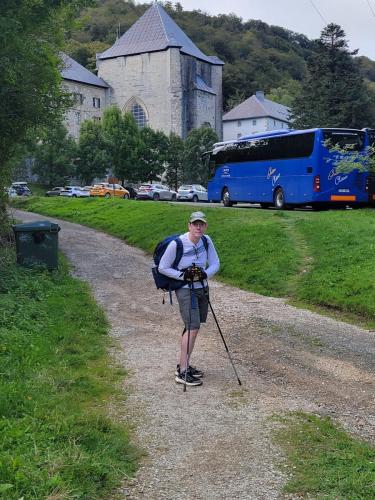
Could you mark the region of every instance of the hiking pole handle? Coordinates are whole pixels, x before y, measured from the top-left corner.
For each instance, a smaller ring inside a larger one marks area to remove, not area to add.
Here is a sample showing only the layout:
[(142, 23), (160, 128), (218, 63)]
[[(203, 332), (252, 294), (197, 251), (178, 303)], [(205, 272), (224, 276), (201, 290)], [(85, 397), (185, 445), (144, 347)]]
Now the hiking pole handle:
[(241, 387), (242, 383), (239, 377), (235, 366), (231, 355), (229, 350), (222, 332), (215, 314), (210, 300), (207, 292), (207, 299), (212, 313), (215, 321), (218, 328), (218, 330), (222, 340), (229, 359), (231, 363), (233, 370), (237, 378), (238, 383)]

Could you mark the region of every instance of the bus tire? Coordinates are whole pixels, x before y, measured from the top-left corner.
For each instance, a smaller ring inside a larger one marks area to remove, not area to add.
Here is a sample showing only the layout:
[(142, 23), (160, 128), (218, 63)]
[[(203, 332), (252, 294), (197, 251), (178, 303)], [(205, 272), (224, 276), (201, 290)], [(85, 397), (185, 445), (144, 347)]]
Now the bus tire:
[(222, 196), (222, 202), (225, 207), (230, 207), (234, 204), (233, 203), (230, 199), (230, 194), (228, 189), (226, 187), (223, 191)]
[(277, 188), (274, 195), (274, 205), (276, 209), (281, 210), (286, 209), (287, 207), (285, 201), (285, 197), (282, 188)]

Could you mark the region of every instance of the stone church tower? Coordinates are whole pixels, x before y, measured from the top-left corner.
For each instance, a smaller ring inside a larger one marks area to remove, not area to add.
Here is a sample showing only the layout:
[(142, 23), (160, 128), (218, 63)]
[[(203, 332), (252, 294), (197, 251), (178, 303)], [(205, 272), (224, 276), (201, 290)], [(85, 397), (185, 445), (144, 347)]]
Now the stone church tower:
[(117, 105), (121, 110), (131, 112), (140, 126), (149, 126), (153, 129), (162, 131), (167, 134), (173, 132), (184, 139), (190, 130), (204, 125), (213, 127), (221, 140), (222, 134), (222, 67), (224, 63), (216, 57), (205, 56), (179, 27), (159, 4), (154, 3), (144, 14), (115, 44), (104, 52), (97, 55), (98, 77), (109, 85), (109, 103)]

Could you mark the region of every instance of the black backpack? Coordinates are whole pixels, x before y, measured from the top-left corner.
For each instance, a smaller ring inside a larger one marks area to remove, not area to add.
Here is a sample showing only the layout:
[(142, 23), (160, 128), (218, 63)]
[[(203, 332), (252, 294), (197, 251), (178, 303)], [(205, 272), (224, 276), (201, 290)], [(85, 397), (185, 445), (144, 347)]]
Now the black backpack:
[[(172, 265), (172, 268), (177, 269), (183, 254), (183, 245), (180, 237), (178, 234), (174, 234), (167, 237), (160, 241), (155, 248), (153, 255), (153, 260), (154, 264), (152, 268), (152, 272), (157, 290), (158, 288), (165, 292), (169, 291), (170, 298), (170, 302), (172, 305), (172, 291), (180, 288), (186, 284), (186, 282), (182, 280), (177, 280), (169, 277), (159, 272), (158, 267), (161, 259), (167, 247), (172, 241), (176, 241), (176, 256)], [(206, 236), (202, 235), (202, 239), (207, 253), (208, 251), (208, 240)], [(164, 304), (164, 297), (163, 302)]]

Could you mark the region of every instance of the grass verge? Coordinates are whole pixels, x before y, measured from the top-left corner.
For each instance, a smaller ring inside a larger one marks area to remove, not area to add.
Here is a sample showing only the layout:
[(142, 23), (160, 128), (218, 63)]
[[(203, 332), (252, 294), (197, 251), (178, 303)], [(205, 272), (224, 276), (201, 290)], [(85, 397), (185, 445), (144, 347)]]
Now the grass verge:
[[(369, 209), (324, 212), (259, 210), (253, 209), (219, 209), (208, 206), (204, 208), (209, 220), (209, 233), (214, 239), (221, 261), (219, 279), (238, 287), (266, 295), (286, 297), (298, 304), (310, 304), (337, 313), (348, 313), (359, 323), (375, 329), (375, 281), (372, 276), (375, 265), (375, 210)], [(44, 214), (63, 218), (93, 227), (122, 238), (128, 243), (152, 252), (157, 242), (163, 237), (174, 232), (184, 232), (187, 227), (188, 214), (195, 208), (178, 204), (98, 199), (94, 198), (73, 200), (31, 197), (30, 199), (16, 199), (15, 206)]]
[(284, 472), (286, 467), (289, 479), (284, 489), (286, 493), (297, 494), (299, 498), (352, 499), (373, 499), (375, 492), (375, 450), (370, 444), (352, 437), (340, 428), (334, 425), (330, 418), (322, 418), (309, 414), (294, 412), (282, 418), (277, 417), (279, 427), (275, 434), (276, 441), (284, 451), (288, 463), (282, 465)]
[(67, 263), (63, 260), (58, 271), (29, 270), (14, 265), (14, 249), (0, 247), (0, 376), (0, 497), (8, 500), (23, 498), (105, 498), (124, 478), (133, 474), (137, 466), (138, 452), (130, 443), (128, 425), (117, 423), (108, 416), (108, 409), (120, 411), (124, 397), (119, 388), (124, 371), (110, 365), (107, 350), (109, 345), (108, 328), (104, 315), (91, 297), (87, 286), (69, 275)]

